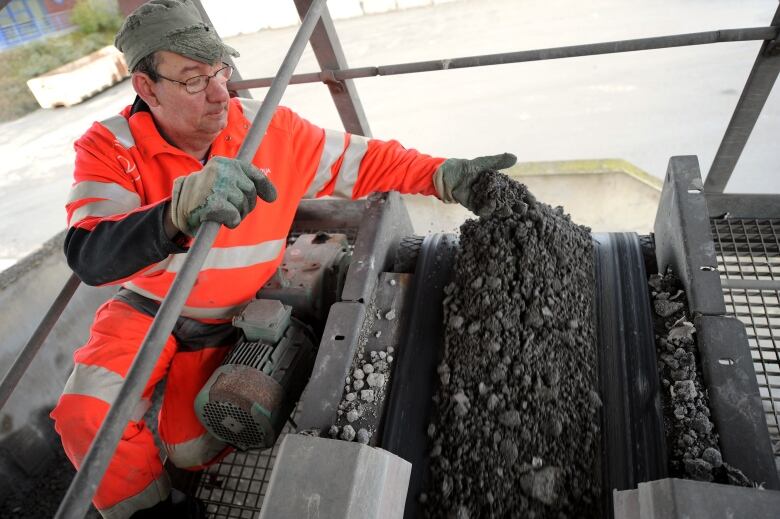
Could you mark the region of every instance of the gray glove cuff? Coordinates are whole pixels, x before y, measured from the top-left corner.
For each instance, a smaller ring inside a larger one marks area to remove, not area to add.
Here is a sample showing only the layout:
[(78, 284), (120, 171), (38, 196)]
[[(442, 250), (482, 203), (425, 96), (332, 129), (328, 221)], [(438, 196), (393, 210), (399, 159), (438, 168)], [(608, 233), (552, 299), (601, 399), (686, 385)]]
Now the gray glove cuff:
[(458, 201), (454, 199), (452, 192), (453, 186), (446, 184), (444, 177), (444, 171), (454, 165), (452, 164), (460, 159), (447, 159), (438, 167), (433, 176), (433, 181), (438, 197), (444, 202), (449, 204), (454, 203), (458, 203)]
[(181, 199), (182, 191), (185, 177), (180, 177), (174, 180), (174, 184), (172, 192), (171, 205), (171, 218), (174, 225), (177, 228), (182, 232), (188, 235), (192, 236), (192, 232), (187, 223), (186, 214), (185, 216), (179, 207), (179, 202)]

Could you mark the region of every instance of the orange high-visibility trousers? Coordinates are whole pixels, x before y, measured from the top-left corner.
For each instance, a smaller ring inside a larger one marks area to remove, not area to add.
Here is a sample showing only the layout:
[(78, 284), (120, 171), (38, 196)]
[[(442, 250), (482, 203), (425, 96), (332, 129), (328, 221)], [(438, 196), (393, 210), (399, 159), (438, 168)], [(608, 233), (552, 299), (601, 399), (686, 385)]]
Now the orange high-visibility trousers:
[[(105, 518), (118, 519), (128, 517), (138, 510), (150, 507), (169, 496), (170, 484), (152, 433), (141, 418), (150, 407), (154, 387), (168, 374), (159, 417), (159, 435), (170, 460), (178, 467), (196, 470), (221, 459), (231, 449), (208, 433), (199, 421), (194, 410), (195, 396), (224, 358), (230, 348), (213, 346), (196, 349), (185, 349), (174, 336), (170, 335), (145, 387), (141, 400), (124, 432), (106, 473), (93, 499), (95, 506)], [(122, 384), (152, 322), (152, 318), (136, 310), (124, 302), (112, 298), (98, 309), (88, 342), (74, 353), (75, 366), (57, 405), (51, 414), (67, 455), (76, 468), (80, 466), (104, 418), (119, 392)]]

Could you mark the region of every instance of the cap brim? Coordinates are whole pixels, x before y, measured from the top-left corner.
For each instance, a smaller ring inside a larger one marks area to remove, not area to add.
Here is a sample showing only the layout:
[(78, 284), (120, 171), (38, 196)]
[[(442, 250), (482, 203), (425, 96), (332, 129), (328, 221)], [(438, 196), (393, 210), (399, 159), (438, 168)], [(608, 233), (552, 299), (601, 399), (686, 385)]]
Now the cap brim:
[(160, 50), (167, 50), (206, 64), (213, 64), (225, 59), (226, 56), (239, 57), (238, 51), (226, 44), (219, 38), (213, 30), (207, 31), (187, 32), (170, 35), (166, 38), (168, 45)]

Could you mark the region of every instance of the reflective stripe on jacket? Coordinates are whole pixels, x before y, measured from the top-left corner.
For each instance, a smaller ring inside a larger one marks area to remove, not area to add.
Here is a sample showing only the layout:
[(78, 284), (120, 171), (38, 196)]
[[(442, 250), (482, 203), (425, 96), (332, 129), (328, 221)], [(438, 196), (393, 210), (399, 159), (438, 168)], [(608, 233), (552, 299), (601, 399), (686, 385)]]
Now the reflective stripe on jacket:
[[(382, 141), (316, 127), (285, 107), (278, 107), (253, 162), (275, 184), (279, 197), (273, 204), (261, 202), (234, 230), (222, 226), (181, 315), (204, 320), (225, 320), (236, 314), (271, 276), (283, 257), (287, 235), (300, 200), (304, 197), (336, 196), (359, 198), (371, 193), (394, 190), (406, 193), (436, 194), (431, 176), (443, 160), (403, 148), (397, 141)], [(69, 226), (66, 251), (70, 267), (89, 284), (121, 284), (126, 288), (151, 299), (162, 301), (181, 265), (187, 248), (168, 240), (162, 226), (165, 203), (169, 201), (174, 179), (201, 170), (201, 162), (166, 142), (157, 131), (150, 111), (139, 99), (120, 114), (93, 126), (76, 144), (75, 180), (66, 206)], [(231, 99), (226, 127), (212, 145), (209, 156), (235, 157), (259, 106), (259, 101)]]

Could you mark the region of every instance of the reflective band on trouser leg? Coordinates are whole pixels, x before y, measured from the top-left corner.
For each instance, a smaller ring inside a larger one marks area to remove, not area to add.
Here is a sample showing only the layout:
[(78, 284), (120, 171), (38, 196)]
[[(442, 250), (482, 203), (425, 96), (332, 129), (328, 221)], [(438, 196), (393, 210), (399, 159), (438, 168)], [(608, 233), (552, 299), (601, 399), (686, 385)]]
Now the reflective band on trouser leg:
[(171, 462), (179, 468), (197, 470), (216, 462), (231, 450), (227, 445), (210, 435), (199, 421), (194, 408), (195, 397), (225, 357), (230, 348), (226, 344), (222, 347), (205, 348), (195, 351), (180, 351), (174, 356), (169, 372), (161, 411), (159, 432), (162, 441), (167, 450)]
[[(110, 406), (115, 399), (132, 362), (152, 321), (123, 302), (110, 300), (98, 310), (89, 341), (74, 353), (75, 366), (57, 406), (51, 414), (67, 455), (76, 467), (80, 466)], [(140, 418), (148, 407), (155, 384), (164, 376), (175, 350), (175, 341), (170, 337), (143, 393), (141, 402), (124, 432), (114, 455), (94, 497), (94, 504), (105, 518), (122, 519), (128, 517), (138, 510), (149, 507), (166, 498), (170, 491), (170, 483), (164, 471), (152, 433)]]

